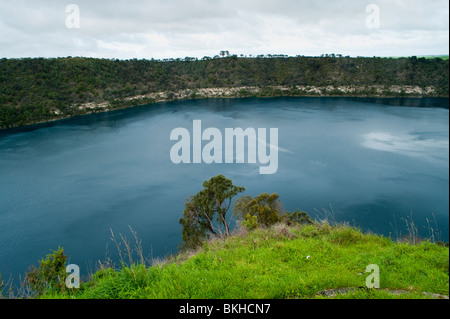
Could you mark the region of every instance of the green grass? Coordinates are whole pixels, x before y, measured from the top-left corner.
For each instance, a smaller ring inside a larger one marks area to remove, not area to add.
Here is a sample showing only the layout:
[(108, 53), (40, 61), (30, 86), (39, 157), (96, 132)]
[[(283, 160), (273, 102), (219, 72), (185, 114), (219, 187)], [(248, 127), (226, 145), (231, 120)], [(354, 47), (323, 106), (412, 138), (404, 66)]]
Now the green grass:
[[(356, 229), (346, 226), (331, 226), (326, 223), (292, 227), (277, 225), (268, 229), (260, 229), (247, 233), (237, 234), (225, 240), (214, 240), (204, 244), (202, 248), (195, 252), (184, 252), (163, 263), (150, 267), (143, 265), (124, 266), (120, 269), (102, 269), (93, 274), (87, 282), (82, 283), (80, 289), (70, 292), (48, 292), (40, 298), (125, 299), (271, 299), (300, 298), (327, 298), (316, 295), (319, 291), (348, 287), (359, 288), (346, 295), (339, 295), (335, 298), (370, 299), (395, 298), (431, 298), (421, 293), (426, 292), (448, 295), (449, 289), (449, 248), (423, 241), (417, 245), (395, 242), (390, 239), (371, 234), (365, 234)], [(366, 267), (370, 264), (377, 264), (380, 269), (380, 289), (366, 289)], [(404, 290), (408, 292), (397, 295), (392, 294), (390, 290)]]
[(421, 58), (422, 57), (426, 59), (434, 59), (439, 58), (443, 60), (449, 60), (449, 55), (441, 55), (439, 56), (418, 56), (418, 58)]

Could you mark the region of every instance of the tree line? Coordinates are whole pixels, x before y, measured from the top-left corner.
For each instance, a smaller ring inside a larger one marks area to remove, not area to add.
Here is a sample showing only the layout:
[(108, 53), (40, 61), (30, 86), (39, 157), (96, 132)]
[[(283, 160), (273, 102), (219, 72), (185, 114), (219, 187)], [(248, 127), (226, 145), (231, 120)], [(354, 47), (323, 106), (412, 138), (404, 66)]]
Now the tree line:
[[(432, 86), (436, 89), (434, 96), (449, 97), (449, 61), (441, 59), (409, 58), (355, 58), (330, 55), (319, 57), (288, 57), (283, 55), (259, 56), (250, 58), (227, 55), (226, 51), (219, 57), (198, 59), (194, 58), (159, 60), (134, 59), (122, 60), (74, 57), (45, 59), (45, 58), (0, 59), (0, 129), (82, 114), (91, 111), (78, 108), (81, 104), (88, 102), (98, 103), (108, 102), (112, 108), (124, 106), (122, 100), (129, 97), (151, 93), (215, 87), (227, 88), (249, 86), (268, 88), (279, 86), (293, 87), (298, 86), (328, 86), (413, 85), (423, 87)], [(280, 92), (265, 89), (266, 95), (276, 95)]]

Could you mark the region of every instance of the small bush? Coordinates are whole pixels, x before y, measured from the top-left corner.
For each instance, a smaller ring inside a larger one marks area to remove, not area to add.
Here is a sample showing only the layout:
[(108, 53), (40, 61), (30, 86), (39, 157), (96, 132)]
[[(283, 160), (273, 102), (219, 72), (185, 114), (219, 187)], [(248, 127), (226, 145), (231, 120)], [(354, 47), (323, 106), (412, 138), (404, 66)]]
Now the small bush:
[(313, 224), (313, 221), (311, 217), (305, 212), (297, 209), (297, 210), (292, 213), (287, 213), (282, 216), (282, 221), (288, 225), (298, 224), (299, 225), (309, 224)]
[(26, 273), (25, 282), (29, 284), (32, 291), (39, 295), (41, 295), (48, 290), (54, 290), (63, 292), (65, 291), (66, 263), (67, 257), (64, 253), (64, 248), (59, 247), (57, 251), (53, 251), (53, 253), (47, 255), (45, 259), (41, 259), (39, 263), (39, 267), (32, 266), (31, 272)]
[(254, 219), (255, 216), (259, 227), (268, 227), (277, 223), (280, 221), (280, 211), (283, 209), (278, 194), (274, 193), (274, 194), (263, 193), (254, 198), (250, 196), (243, 196), (237, 200), (233, 209), (234, 215), (238, 217), (238, 219), (244, 219), (249, 225), (253, 227)]
[(258, 226), (259, 225), (257, 216), (253, 216), (249, 214), (247, 214), (242, 222), (242, 224), (248, 231), (256, 229)]

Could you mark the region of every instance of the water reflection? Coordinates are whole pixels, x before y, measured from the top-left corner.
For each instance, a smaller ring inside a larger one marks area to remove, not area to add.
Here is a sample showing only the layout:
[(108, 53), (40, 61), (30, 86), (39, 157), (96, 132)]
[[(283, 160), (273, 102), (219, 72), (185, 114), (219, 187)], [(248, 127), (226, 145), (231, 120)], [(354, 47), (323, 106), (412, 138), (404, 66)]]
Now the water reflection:
[[(389, 132), (372, 132), (364, 135), (364, 140), (362, 144), (365, 147), (379, 151), (392, 152), (408, 156), (420, 157), (420, 158), (431, 161), (433, 160), (448, 161), (448, 157), (443, 159), (441, 156), (443, 154), (448, 154), (449, 148), (449, 140), (429, 138), (429, 135), (437, 135), (430, 132), (426, 134), (415, 133), (409, 134), (395, 135)], [(436, 154), (441, 154), (437, 158)]]

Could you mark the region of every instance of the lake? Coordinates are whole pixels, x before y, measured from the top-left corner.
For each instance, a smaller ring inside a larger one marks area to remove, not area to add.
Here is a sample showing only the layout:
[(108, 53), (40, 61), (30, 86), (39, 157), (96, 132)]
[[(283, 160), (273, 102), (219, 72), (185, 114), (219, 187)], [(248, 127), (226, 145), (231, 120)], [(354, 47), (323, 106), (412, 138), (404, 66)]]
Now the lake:
[[(82, 277), (96, 269), (98, 261), (116, 257), (117, 250), (111, 238), (111, 229), (119, 240), (119, 234), (126, 236), (133, 246), (134, 239), (129, 226), (138, 234), (146, 256), (156, 258), (175, 253), (181, 241), (181, 227), (179, 222), (184, 206), (185, 199), (201, 190), (203, 182), (219, 174), (225, 175), (236, 185), (246, 187), (245, 195), (257, 195), (265, 192), (278, 194), (287, 211), (300, 209), (319, 219), (325, 215), (386, 236), (407, 235), (406, 222), (413, 219), (422, 236), (429, 237), (431, 226), (438, 240), (449, 241), (449, 99), (292, 98), (240, 99), (195, 100), (156, 104), (79, 117), (0, 132), (0, 272), (6, 280), (10, 274), (24, 274), (27, 268), (59, 246), (63, 246), (70, 262), (79, 265)], [(278, 128), (278, 169), (275, 174), (265, 175), (259, 172), (260, 164), (174, 164), (169, 156), (175, 142), (170, 140), (171, 131), (181, 127), (192, 131), (193, 120), (201, 120), (203, 128), (217, 128), (223, 132), (226, 128)]]

